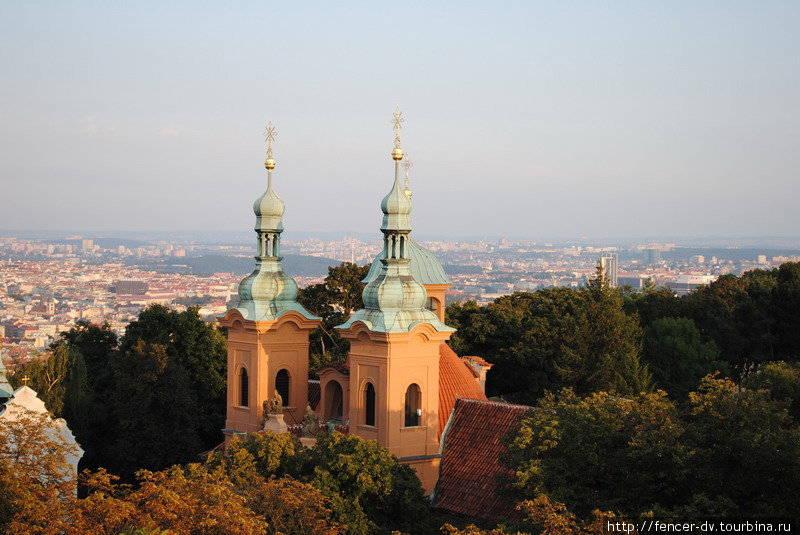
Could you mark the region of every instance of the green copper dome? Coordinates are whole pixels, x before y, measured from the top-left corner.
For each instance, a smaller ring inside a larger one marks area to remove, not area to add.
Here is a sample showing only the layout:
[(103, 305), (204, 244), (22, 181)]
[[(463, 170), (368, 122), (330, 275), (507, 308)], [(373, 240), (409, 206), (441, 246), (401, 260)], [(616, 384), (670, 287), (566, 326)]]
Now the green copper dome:
[(283, 201), (272, 188), (271, 171), (269, 171), (268, 190), (254, 202), (253, 209), (256, 216), (256, 221), (255, 230), (275, 231), (279, 231), (283, 230), (282, 217), (285, 211), (285, 205)]
[(270, 122), (267, 132), (269, 145), (267, 160), (265, 164), (268, 176), (267, 190), (254, 202), (253, 209), (256, 216), (257, 251), (255, 270), (240, 282), (238, 288), (239, 303), (235, 307), (247, 321), (272, 321), (289, 311), (294, 311), (309, 319), (319, 319), (296, 301), (298, 290), (296, 282), (283, 271), (282, 259), (280, 255), (281, 235), (283, 228), (282, 219), (285, 209), (284, 203), (273, 189), (272, 182), (272, 174), (275, 164), (272, 154), (272, 141), (276, 135)]
[(399, 173), (399, 161), (397, 164), (398, 169), (396, 173), (394, 184), (390, 192), (382, 200), (381, 207), (383, 214), (382, 231), (411, 231), (411, 201), (408, 196), (404, 193), (400, 186)]
[[(443, 267), (434, 254), (416, 242), (413, 238), (409, 238), (407, 251), (408, 257), (411, 261), (410, 266), (411, 273), (414, 279), (424, 285), (435, 284), (451, 284), (451, 282), (445, 273)], [(381, 260), (386, 258), (386, 254), (383, 250), (375, 258), (366, 277), (361, 281), (367, 283), (376, 278), (381, 270)]]
[(372, 332), (406, 332), (412, 330), (418, 323), (428, 323), (438, 332), (456, 330), (442, 323), (436, 315), (425, 307), (427, 296), (424, 286), (413, 277), (409, 268), (411, 261), (407, 259), (379, 260), (381, 269), (377, 276), (368, 283), (362, 294), (364, 308), (357, 311), (342, 325), (336, 327), (340, 329), (347, 329), (356, 321), (363, 321)]

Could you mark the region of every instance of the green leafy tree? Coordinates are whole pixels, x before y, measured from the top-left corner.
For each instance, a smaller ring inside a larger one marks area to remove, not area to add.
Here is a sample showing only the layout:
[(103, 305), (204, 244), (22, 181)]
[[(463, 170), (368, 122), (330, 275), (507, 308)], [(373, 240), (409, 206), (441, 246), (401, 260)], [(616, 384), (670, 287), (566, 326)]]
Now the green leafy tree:
[(508, 438), (509, 453), (505, 461), (515, 472), (515, 494), (532, 499), (544, 493), (565, 505), (584, 518), (595, 508), (633, 513), (645, 511), (655, 503), (671, 503), (675, 500), (676, 484), (684, 476), (687, 451), (680, 444), (683, 428), (676, 407), (663, 392), (643, 394), (627, 399), (600, 392), (581, 398), (570, 389), (563, 389), (559, 395), (548, 393), (541, 401), (537, 409), (524, 418), (518, 431)]
[(51, 345), (51, 351), (56, 352), (67, 349), (74, 359), (70, 369), (64, 394), (64, 416), (75, 436), (85, 452), (80, 465), (86, 468), (94, 468), (108, 464), (108, 443), (113, 440), (114, 425), (109, 400), (114, 398), (113, 371), (112, 366), (117, 354), (118, 338), (107, 322), (101, 325), (89, 323), (85, 320), (78, 320), (72, 328), (61, 333), (60, 338)]
[(532, 498), (542, 493), (564, 503), (582, 519), (594, 508), (617, 511), (630, 518), (649, 513), (661, 518), (760, 517), (797, 517), (800, 508), (794, 498), (800, 490), (800, 430), (786, 410), (788, 402), (774, 399), (767, 390), (738, 390), (733, 382), (708, 375), (680, 408), (662, 392), (622, 398), (601, 393), (580, 397), (566, 389), (558, 396), (548, 394), (534, 411), (523, 420), (519, 430), (509, 436), (509, 453), (505, 460), (514, 471), (513, 484), (523, 496)]
[(751, 375), (742, 382), (742, 388), (756, 390), (760, 389), (769, 391), (773, 398), (790, 403), (789, 412), (796, 422), (800, 423), (800, 363), (774, 362), (761, 367), (757, 373)]
[(563, 352), (563, 344), (574, 328), (576, 316), (581, 312), (581, 296), (574, 290), (565, 287), (531, 292), (519, 292), (501, 297), (483, 308), (473, 302), (453, 303), (447, 307), (447, 324), (457, 328), (449, 343), (458, 354), (482, 356), (495, 364), (487, 378), (487, 396), (501, 395), (514, 401), (524, 403), (532, 403), (547, 390), (559, 389), (563, 383), (555, 363)]
[(310, 335), (310, 366), (312, 370), (332, 361), (344, 361), (349, 353), (349, 342), (341, 338), (334, 327), (346, 321), (353, 312), (363, 307), (362, 292), (365, 284), (361, 282), (368, 274), (370, 265), (359, 266), (348, 261), (336, 266), (330, 266), (324, 282), (301, 289), (298, 294), (298, 300), (306, 309), (322, 318), (322, 322)]
[(653, 375), (656, 385), (665, 390), (677, 399), (686, 399), (689, 392), (697, 387), (701, 378), (710, 373), (725, 369), (724, 365), (716, 360), (720, 352), (712, 341), (704, 342), (692, 319), (664, 317), (653, 321), (644, 331), (642, 358)]
[(127, 478), (140, 469), (158, 470), (177, 463), (182, 463), (195, 458), (202, 448), (202, 442), (198, 432), (199, 426), (197, 420), (208, 416), (200, 412), (192, 394), (191, 380), (185, 369), (167, 354), (167, 348), (160, 344), (139, 340), (136, 345), (121, 352), (115, 364), (114, 376), (115, 392), (113, 412), (116, 420), (116, 434), (110, 468)]
[(800, 304), (800, 262), (781, 264), (776, 273), (777, 283), (775, 290), (774, 307), (776, 330), (776, 357), (788, 361), (794, 362), (800, 360)]
[(313, 470), (310, 483), (331, 500), (332, 509), (342, 523), (348, 526), (348, 531), (354, 534), (377, 533), (387, 533), (393, 530), (426, 532), (430, 520), (429, 505), (415, 471), (406, 465), (401, 465), (394, 456), (376, 442), (364, 440), (356, 436), (334, 433), (320, 438), (310, 453)]
[[(86, 368), (82, 355), (66, 346), (56, 346), (41, 359), (32, 360), (14, 372), (9, 378), (11, 384), (18, 387), (23, 385), (22, 377), (29, 378), (27, 385), (35, 391), (45, 404), (48, 410), (58, 417), (65, 417), (65, 404), (69, 410), (80, 410), (87, 388)], [(67, 393), (77, 395), (76, 399), (67, 402)]]
[(673, 509), (679, 515), (701, 517), (715, 516), (732, 517), (786, 517), (797, 518), (800, 513), (800, 505), (795, 498), (800, 492), (800, 430), (787, 412), (788, 401), (774, 400), (766, 390), (739, 390), (732, 381), (709, 376), (703, 379), (697, 392), (690, 394), (690, 403), (686, 416), (686, 431), (684, 441), (688, 450), (692, 452), (690, 470), (684, 487), (691, 492), (685, 505)]
[(160, 305), (152, 305), (139, 314), (139, 318), (129, 324), (120, 342), (121, 352), (129, 351), (142, 341), (163, 346), (171, 363), (182, 369), (189, 381), (183, 384), (202, 418), (196, 418), (197, 431), (203, 447), (210, 448), (221, 442), (226, 402), (227, 347), (225, 338), (220, 331), (200, 318), (197, 307), (192, 307), (183, 312), (178, 312)]
[(622, 300), (618, 292), (609, 287), (601, 270), (598, 266), (597, 276), (578, 292), (581, 298), (581, 308), (556, 360), (556, 367), (566, 386), (573, 386), (578, 394), (604, 390), (626, 395), (652, 390), (652, 378), (645, 365), (641, 363), (639, 357), (642, 333), (636, 317), (629, 316), (624, 312)]

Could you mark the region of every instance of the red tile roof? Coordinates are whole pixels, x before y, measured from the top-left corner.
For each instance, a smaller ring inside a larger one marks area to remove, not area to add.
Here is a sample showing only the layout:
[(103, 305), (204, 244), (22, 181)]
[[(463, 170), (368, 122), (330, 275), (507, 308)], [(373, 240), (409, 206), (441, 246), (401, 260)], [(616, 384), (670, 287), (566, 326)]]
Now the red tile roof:
[(440, 474), (434, 497), (434, 506), (460, 514), (496, 519), (520, 519), (521, 515), (515, 508), (516, 502), (502, 492), (502, 477), (513, 473), (499, 462), (499, 457), (507, 451), (502, 439), (508, 432), (518, 427), (521, 419), (532, 407), (485, 401), (459, 399), (455, 405), (450, 422), (442, 437), (443, 456), (440, 467)]
[(440, 437), (456, 402), (460, 398), (480, 400), (487, 401), (485, 394), (476, 380), (467, 363), (461, 360), (447, 344), (443, 343), (440, 346), (439, 373), (439, 435)]

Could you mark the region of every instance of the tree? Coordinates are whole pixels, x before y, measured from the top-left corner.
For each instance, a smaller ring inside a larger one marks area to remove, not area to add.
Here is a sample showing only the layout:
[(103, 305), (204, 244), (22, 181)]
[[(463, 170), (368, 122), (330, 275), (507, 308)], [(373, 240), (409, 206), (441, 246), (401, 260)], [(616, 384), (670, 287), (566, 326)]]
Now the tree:
[(314, 369), (333, 361), (344, 361), (349, 353), (349, 342), (341, 338), (334, 327), (346, 321), (352, 312), (363, 307), (362, 294), (365, 284), (361, 282), (368, 274), (370, 265), (359, 266), (349, 262), (344, 262), (338, 266), (331, 266), (323, 283), (309, 286), (300, 290), (298, 294), (298, 302), (311, 312), (321, 317), (323, 322), (310, 334), (310, 369)]
[(522, 422), (519, 430), (508, 436), (509, 453), (505, 461), (514, 472), (512, 484), (523, 497), (533, 498), (543, 493), (564, 504), (580, 518), (586, 518), (593, 508), (616, 511), (630, 518), (648, 514), (663, 518), (798, 517), (800, 507), (794, 498), (800, 490), (800, 429), (786, 411), (788, 401), (774, 400), (767, 390), (738, 390), (732, 381), (709, 376), (702, 380), (698, 390), (689, 394), (688, 403), (679, 406), (660, 392), (624, 398), (598, 393), (580, 397), (565, 389), (559, 396), (549, 395)]
[(581, 308), (581, 299), (579, 293), (567, 288), (556, 288), (534, 292), (517, 292), (511, 295), (500, 297), (483, 308), (472, 302), (450, 304), (447, 308), (447, 324), (457, 328), (449, 343), (456, 352), (463, 355), (479, 355), (492, 362), (494, 366), (487, 378), (487, 396), (501, 395), (516, 402), (533, 403), (547, 390), (557, 390), (564, 383), (554, 364), (563, 352), (563, 341), (574, 328), (575, 319)]
[(241, 486), (251, 484), (258, 478), (266, 479), (285, 476), (302, 477), (311, 471), (309, 454), (296, 437), (289, 433), (276, 434), (271, 432), (249, 433), (245, 435), (235, 435), (228, 443), (224, 451), (212, 453), (207, 460), (207, 465), (214, 469), (223, 469), (234, 483)]
[(719, 351), (713, 341), (704, 342), (692, 319), (664, 317), (653, 321), (644, 331), (642, 358), (653, 375), (656, 385), (665, 390), (676, 399), (686, 399), (689, 392), (697, 387), (701, 378), (708, 374), (726, 368), (723, 364), (716, 361)]
[(19, 407), (12, 418), (0, 418), (0, 531), (20, 534), (27, 531), (14, 528), (15, 519), (34, 519), (45, 522), (51, 521), (51, 515), (45, 513), (40, 507), (45, 503), (60, 504), (74, 493), (76, 486), (75, 476), (68, 461), (70, 457), (77, 454), (77, 445), (66, 443), (62, 438), (59, 423), (48, 414), (41, 414)]
[(788, 361), (796, 361), (800, 360), (800, 322), (800, 262), (782, 264), (777, 271), (777, 285), (775, 289), (774, 308), (776, 328), (776, 357)]
[[(224, 452), (213, 453), (206, 462), (210, 470), (223, 470), (236, 485), (256, 487), (263, 480), (290, 477), (315, 488), (325, 499), (323, 506), (331, 511), (336, 524), (346, 526), (348, 533), (359, 534), (388, 532), (392, 529), (430, 532), (429, 506), (420, 482), (412, 468), (400, 464), (397, 459), (375, 441), (366, 441), (356, 436), (335, 433), (321, 437), (312, 449), (303, 448), (297, 439), (288, 434), (262, 433), (233, 438)], [(311, 516), (320, 519), (326, 515)]]
[(116, 433), (110, 467), (125, 477), (129, 477), (141, 468), (156, 470), (194, 459), (202, 447), (197, 420), (209, 416), (198, 411), (198, 406), (192, 392), (190, 378), (186, 370), (167, 354), (167, 348), (160, 344), (138, 340), (137, 344), (122, 352), (116, 362), (114, 372), (115, 396), (109, 402), (113, 404), (113, 411), (116, 421)]
[(682, 480), (686, 453), (679, 441), (683, 431), (676, 406), (661, 392), (639, 395), (626, 399), (600, 392), (581, 398), (570, 389), (563, 389), (559, 395), (548, 393), (536, 409), (523, 419), (519, 431), (508, 437), (509, 454), (504, 460), (515, 472), (513, 485), (524, 498), (534, 499), (543, 493), (564, 504), (583, 519), (595, 508), (637, 514), (659, 503), (671, 504), (676, 498), (674, 482)]
[(756, 390), (762, 389), (768, 391), (774, 399), (790, 403), (789, 412), (796, 422), (800, 422), (800, 363), (774, 362), (764, 366), (756, 373), (751, 375), (742, 382), (742, 388)]
[(673, 510), (677, 515), (699, 517), (717, 516), (728, 517), (798, 517), (800, 510), (796, 497), (800, 491), (800, 430), (787, 412), (788, 401), (774, 400), (766, 390), (739, 390), (732, 381), (709, 376), (701, 382), (698, 391), (690, 394), (690, 404), (685, 416), (686, 424), (685, 445), (692, 454), (687, 480), (684, 486), (690, 494), (685, 504)]
[(639, 360), (642, 332), (636, 317), (627, 316), (623, 309), (621, 296), (614, 290), (610, 288), (599, 266), (596, 277), (589, 280), (587, 285), (578, 291), (582, 305), (571, 330), (567, 336), (555, 365), (565, 384), (574, 387), (577, 393), (584, 393), (604, 390), (623, 395), (630, 395), (652, 390), (652, 378), (646, 367)]
[(264, 519), (247, 507), (245, 497), (237, 493), (235, 487), (220, 473), (209, 472), (198, 465), (190, 465), (184, 468), (176, 466), (160, 472), (141, 471), (137, 475), (140, 484), (135, 488), (117, 484), (115, 477), (102, 470), (94, 474), (84, 473), (83, 484), (92, 490), (86, 499), (73, 498), (62, 504), (42, 503), (41, 508), (51, 511), (47, 516), (52, 520), (48, 525), (32, 519), (20, 519), (11, 525), (19, 532), (30, 533), (79, 535), (90, 533), (99, 535), (134, 534), (159, 534), (192, 535), (201, 533), (211, 535), (262, 535), (266, 533)]
[(108, 463), (108, 443), (113, 440), (114, 421), (110, 412), (112, 406), (107, 400), (114, 398), (113, 369), (113, 362), (117, 355), (118, 337), (107, 322), (101, 325), (92, 324), (85, 320), (78, 320), (72, 328), (61, 333), (59, 340), (53, 343), (50, 348), (53, 354), (67, 349), (74, 360), (70, 368), (64, 393), (64, 411), (63, 415), (85, 452), (81, 462), (82, 467), (95, 468)]
[(359, 437), (335, 432), (319, 439), (310, 453), (313, 472), (309, 482), (331, 500), (332, 509), (341, 523), (346, 524), (349, 533), (360, 534), (414, 529), (424, 532), (430, 519), (429, 506), (420, 482), (413, 469), (405, 465), (401, 465), (391, 453), (376, 442), (364, 440)]
[(139, 318), (129, 324), (120, 342), (120, 351), (129, 351), (142, 341), (163, 346), (170, 361), (186, 374), (188, 381), (183, 383), (201, 418), (195, 418), (196, 430), (203, 447), (210, 448), (222, 441), (221, 430), (223, 426), (226, 402), (227, 345), (224, 337), (220, 331), (200, 318), (197, 307), (192, 307), (183, 312), (178, 312), (159, 305), (152, 305), (139, 314)]

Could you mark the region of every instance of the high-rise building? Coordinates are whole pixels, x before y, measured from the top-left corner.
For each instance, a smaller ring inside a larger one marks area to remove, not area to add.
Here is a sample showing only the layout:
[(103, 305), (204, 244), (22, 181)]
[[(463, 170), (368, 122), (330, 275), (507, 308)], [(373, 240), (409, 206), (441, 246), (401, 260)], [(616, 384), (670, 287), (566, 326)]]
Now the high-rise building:
[(644, 263), (646, 266), (660, 264), (661, 262), (661, 250), (654, 248), (648, 248), (644, 250)]
[(614, 288), (618, 286), (618, 253), (605, 253), (600, 259), (600, 265), (604, 277), (607, 281), (610, 287)]

